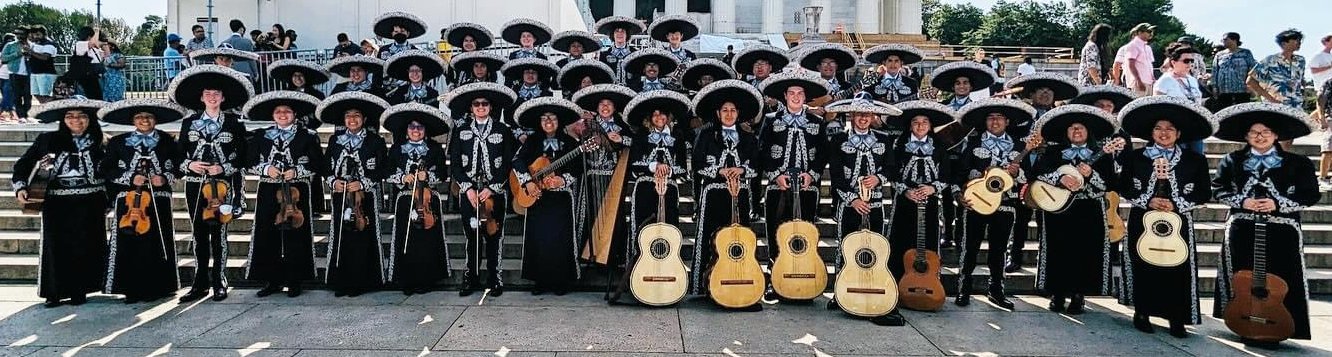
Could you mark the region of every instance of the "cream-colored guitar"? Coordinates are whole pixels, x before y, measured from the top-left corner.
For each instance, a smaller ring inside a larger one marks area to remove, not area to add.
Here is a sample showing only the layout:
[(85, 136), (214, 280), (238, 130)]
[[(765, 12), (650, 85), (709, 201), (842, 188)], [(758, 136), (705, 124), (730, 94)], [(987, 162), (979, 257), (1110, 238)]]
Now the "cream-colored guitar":
[[(1136, 247), (1137, 253), (1143, 261), (1155, 266), (1166, 267), (1172, 267), (1181, 265), (1186, 261), (1189, 255), (1189, 247), (1180, 233), (1182, 226), (1182, 219), (1176, 212), (1157, 210), (1151, 210), (1144, 214), (1143, 219), (1144, 232), (1140, 235)], [(1158, 158), (1154, 164), (1157, 178), (1157, 196), (1169, 197), (1167, 193), (1163, 195), (1162, 190), (1167, 189), (1163, 183), (1169, 175), (1167, 161), (1163, 158)]]

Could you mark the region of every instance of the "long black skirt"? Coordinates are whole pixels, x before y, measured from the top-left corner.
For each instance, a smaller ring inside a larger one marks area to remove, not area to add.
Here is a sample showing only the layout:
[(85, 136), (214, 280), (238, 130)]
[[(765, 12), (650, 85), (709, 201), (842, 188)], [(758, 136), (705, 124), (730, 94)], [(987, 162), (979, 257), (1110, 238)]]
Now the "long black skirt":
[(107, 277), (104, 292), (111, 294), (121, 294), (133, 297), (156, 297), (171, 294), (180, 288), (176, 253), (174, 245), (174, 230), (169, 189), (155, 192), (155, 196), (151, 204), (144, 209), (150, 217), (151, 225), (149, 231), (141, 235), (130, 229), (118, 229), (118, 222), (129, 210), (124, 201), (125, 192), (120, 193), (113, 204), (116, 215), (110, 233)]
[(1072, 294), (1093, 295), (1108, 295), (1111, 290), (1110, 247), (1105, 220), (1106, 214), (1105, 201), (1101, 198), (1080, 198), (1074, 200), (1068, 209), (1060, 213), (1037, 212), (1041, 221), (1040, 248), (1037, 288), (1053, 295), (1067, 296)]
[(367, 226), (362, 230), (357, 232), (354, 222), (345, 218), (353, 208), (351, 201), (344, 201), (344, 193), (333, 193), (331, 203), (332, 224), (328, 252), (328, 264), (326, 282), (332, 289), (339, 290), (353, 289), (360, 290), (370, 290), (380, 288), (385, 282), (382, 246), (379, 240), (380, 229), (377, 191), (368, 191), (363, 193), (361, 208), (367, 220)]
[[(1296, 339), (1311, 339), (1309, 310), (1307, 296), (1307, 283), (1304, 271), (1303, 237), (1299, 228), (1295, 225), (1274, 223), (1267, 223), (1266, 234), (1266, 265), (1268, 274), (1278, 276), (1287, 283), (1289, 290), (1282, 303), (1292, 315), (1295, 323), (1295, 331), (1291, 338)], [(1235, 297), (1231, 280), (1235, 272), (1252, 269), (1254, 264), (1254, 221), (1247, 219), (1233, 219), (1229, 221), (1226, 237), (1222, 249), (1215, 290), (1216, 301), (1213, 313), (1216, 318), (1222, 318), (1229, 301)]]
[(279, 229), (275, 224), (276, 216), (279, 211), (279, 207), (276, 196), (281, 185), (274, 183), (260, 183), (258, 189), (258, 199), (252, 231), (249, 259), (246, 274), (247, 279), (273, 283), (291, 283), (314, 278), (315, 274), (313, 239), (313, 229), (314, 221), (310, 215), (312, 211), (309, 196), (309, 185), (305, 183), (293, 183), (289, 186), (299, 191), (301, 199), (297, 204), (305, 221), (300, 227), (286, 230)]
[(43, 205), (41, 246), (39, 258), (39, 296), (48, 299), (63, 299), (81, 296), (102, 290), (106, 272), (107, 246), (105, 219), (107, 195), (100, 191), (86, 194), (62, 196), (49, 195)]
[(524, 222), (524, 248), (522, 278), (535, 282), (538, 286), (556, 288), (565, 287), (578, 279), (580, 275), (578, 260), (577, 242), (574, 232), (574, 222), (576, 213), (573, 207), (573, 198), (569, 191), (545, 191), (537, 202), (527, 210)]
[[(410, 218), (413, 211), (411, 190), (405, 190), (396, 198), (392, 250), (393, 254), (390, 260), (389, 273), (395, 283), (403, 287), (424, 287), (432, 285), (449, 276), (448, 257), (443, 220), (438, 220), (432, 228), (426, 229), (413, 225)], [(437, 193), (431, 201), (433, 213), (438, 217), (443, 207)]]
[(1189, 247), (1189, 256), (1185, 263), (1172, 267), (1159, 267), (1144, 262), (1137, 253), (1136, 245), (1144, 230), (1143, 217), (1147, 210), (1135, 207), (1130, 212), (1128, 223), (1128, 231), (1122, 251), (1125, 258), (1123, 287), (1119, 299), (1122, 304), (1134, 307), (1136, 313), (1188, 324), (1201, 324), (1198, 291), (1198, 278), (1196, 260), (1196, 251), (1192, 217), (1186, 213), (1181, 215), (1183, 227), (1179, 231)]

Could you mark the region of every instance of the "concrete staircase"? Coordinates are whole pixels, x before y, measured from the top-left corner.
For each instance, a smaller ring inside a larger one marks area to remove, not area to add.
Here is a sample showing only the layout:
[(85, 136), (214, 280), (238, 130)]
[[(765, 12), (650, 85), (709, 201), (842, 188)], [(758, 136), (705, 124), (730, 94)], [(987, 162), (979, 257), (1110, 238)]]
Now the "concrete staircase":
[[(40, 216), (22, 214), (14, 199), (0, 199), (0, 282), (36, 283), (38, 263)], [(1317, 294), (1332, 294), (1332, 192), (1323, 192), (1321, 202), (1304, 213), (1305, 253), (1311, 292)], [(1214, 285), (1221, 244), (1224, 237), (1227, 207), (1217, 204), (1209, 204), (1195, 213), (1202, 291), (1209, 293)], [(0, 190), (13, 190), (9, 179), (13, 164), (39, 133), (53, 129), (51, 125), (0, 128)], [(510, 215), (504, 222), (505, 235), (502, 266), (505, 281), (512, 286), (521, 287), (529, 283), (521, 279), (523, 245), (522, 216)], [(258, 283), (243, 279), (247, 251), (251, 242), (252, 214), (248, 213), (230, 224), (228, 280), (239, 285), (254, 285)], [(184, 194), (178, 192), (173, 196), (176, 244), (183, 279), (190, 279), (194, 264), (188, 217), (184, 211)], [(831, 265), (837, 254), (836, 222), (832, 220), (831, 200), (827, 193), (829, 183), (823, 182), (823, 195), (816, 224), (821, 234), (817, 252)], [(1031, 237), (1023, 253), (1027, 263), (1020, 272), (1008, 276), (1007, 288), (1016, 293), (1034, 293), (1038, 242), (1034, 224), (1028, 227)], [(452, 285), (459, 283), (464, 261), (463, 225), (455, 212), (445, 212), (445, 224), (453, 276), (443, 284)], [(319, 278), (322, 282), (328, 245), (329, 218), (325, 217), (312, 221), (316, 232), (315, 243)], [(945, 249), (942, 253), (945, 286), (951, 291), (955, 289), (959, 254), (958, 249)], [(696, 223), (692, 216), (683, 216), (680, 228), (686, 236), (682, 254), (687, 260), (694, 256)], [(587, 290), (603, 289), (606, 279), (603, 268), (587, 268), (577, 288)], [(1223, 153), (1238, 149), (1240, 144), (1208, 141), (1209, 163), (1214, 167)], [(1293, 151), (1317, 160), (1318, 150), (1316, 140), (1299, 140)], [(391, 217), (385, 214), (381, 241), (387, 253), (390, 238), (388, 222)], [(245, 186), (249, 203), (254, 205), (256, 180), (249, 176)], [(683, 197), (680, 204), (684, 212), (693, 212), (695, 203), (691, 197)], [(103, 128), (111, 135), (131, 130), (123, 125)], [(768, 249), (761, 238), (757, 256), (766, 256)], [(991, 250), (982, 244), (979, 258), (982, 263)], [(762, 235), (766, 222), (757, 222), (753, 228)], [(172, 133), (178, 131), (178, 125), (168, 124), (162, 128)], [(976, 279), (974, 289), (984, 289), (985, 279)], [(326, 128), (320, 133), (326, 143), (332, 128)], [(979, 277), (987, 275), (983, 263), (976, 273)], [(1126, 216), (1128, 207), (1126, 203), (1120, 209)], [(685, 192), (692, 191), (686, 184)]]

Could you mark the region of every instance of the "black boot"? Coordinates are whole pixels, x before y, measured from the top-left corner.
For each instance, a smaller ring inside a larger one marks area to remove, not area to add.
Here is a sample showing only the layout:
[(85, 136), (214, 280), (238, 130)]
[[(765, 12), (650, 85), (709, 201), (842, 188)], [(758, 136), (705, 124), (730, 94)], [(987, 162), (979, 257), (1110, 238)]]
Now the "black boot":
[(211, 299), (212, 301), (219, 302), (225, 300), (228, 296), (227, 287), (217, 287), (213, 289), (213, 295)]
[(1053, 295), (1048, 307), (1049, 310), (1057, 313), (1065, 311), (1065, 298), (1061, 295)]
[(841, 309), (835, 297), (834, 298), (829, 300), (826, 306), (826, 309), (831, 310), (839, 310)]
[(303, 290), (302, 285), (298, 282), (290, 282), (287, 287), (287, 296), (293, 298), (298, 296), (302, 294)]
[(1081, 294), (1074, 294), (1069, 305), (1067, 309), (1067, 313), (1071, 315), (1077, 315), (1081, 314), (1085, 312), (1085, 297)]
[(904, 318), (896, 308), (886, 315), (875, 317), (870, 319), (871, 323), (881, 326), (903, 326), (905, 322)]
[(46, 308), (53, 308), (62, 305), (62, 303), (59, 299), (53, 298), (47, 298), (43, 306)]
[(504, 286), (501, 284), (494, 284), (489, 289), (488, 295), (493, 297), (497, 297), (501, 296), (504, 292)]
[(1173, 321), (1170, 321), (1169, 334), (1174, 337), (1179, 338), (1184, 338), (1188, 337), (1188, 333), (1183, 322), (1171, 320)]
[(479, 283), (476, 282), (476, 278), (465, 273), (462, 284), (458, 293), (460, 297), (464, 297), (472, 295), (475, 291), (479, 290)]
[(967, 275), (963, 275), (960, 279), (961, 279), (960, 289), (957, 296), (954, 301), (954, 304), (958, 306), (964, 307), (969, 305), (971, 300), (970, 296), (971, 292), (972, 280), (971, 276)]
[(263, 288), (259, 290), (256, 294), (257, 297), (266, 297), (271, 295), (282, 290), (282, 286), (279, 284), (270, 282)]
[(86, 295), (79, 294), (71, 298), (68, 304), (74, 306), (78, 306), (83, 304), (87, 302), (87, 300)]
[(1011, 260), (1004, 266), (1003, 271), (1010, 274), (1018, 272), (1021, 268), (1020, 264)]
[(996, 287), (992, 286), (987, 293), (987, 299), (993, 304), (1001, 308), (1008, 310), (1014, 310), (1015, 304), (1007, 298), (1002, 287)]
[(1150, 321), (1148, 316), (1140, 314), (1134, 314), (1133, 320), (1133, 324), (1136, 329), (1145, 333), (1151, 334), (1154, 333), (1154, 329)]
[(199, 289), (195, 288), (197, 289), (192, 289), (184, 295), (177, 300), (181, 303), (188, 303), (199, 300), (208, 295), (208, 289)]

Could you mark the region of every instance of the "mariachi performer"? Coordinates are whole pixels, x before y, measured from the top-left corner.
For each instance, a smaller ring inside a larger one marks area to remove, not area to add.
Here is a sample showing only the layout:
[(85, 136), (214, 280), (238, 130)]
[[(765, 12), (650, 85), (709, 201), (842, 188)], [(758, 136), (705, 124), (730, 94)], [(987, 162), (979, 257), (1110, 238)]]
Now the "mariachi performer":
[(614, 70), (602, 62), (592, 59), (578, 59), (570, 61), (563, 65), (557, 78), (557, 83), (563, 91), (563, 97), (570, 100), (574, 94), (580, 90), (598, 84), (610, 84), (614, 82)]
[(715, 59), (707, 58), (693, 60), (689, 67), (684, 70), (680, 77), (680, 86), (690, 98), (695, 98), (698, 92), (703, 88), (713, 83), (724, 80), (731, 79), (736, 79), (739, 77), (729, 64), (723, 62)]
[(443, 182), (447, 172), (445, 166), (445, 149), (432, 138), (448, 133), (449, 128), (443, 113), (435, 108), (418, 103), (405, 103), (388, 108), (380, 117), (385, 129), (393, 134), (393, 145), (387, 153), (390, 166), (386, 168), (388, 176), (387, 182), (399, 186), (394, 202), (393, 238), (389, 260), (388, 275), (405, 295), (428, 293), (436, 283), (450, 275), (441, 201), (442, 195), (432, 189)]
[[(761, 115), (761, 94), (751, 85), (740, 80), (724, 79), (704, 87), (692, 103), (692, 111), (705, 121), (711, 123), (699, 136), (698, 145), (692, 152), (692, 160), (700, 193), (696, 195), (699, 204), (695, 248), (691, 271), (691, 294), (709, 296), (707, 280), (708, 271), (717, 259), (713, 241), (714, 234), (720, 229), (734, 223), (744, 226), (750, 226), (750, 191), (747, 182), (758, 175), (752, 163), (758, 152), (757, 137), (751, 132), (740, 129), (738, 124), (741, 120)], [(734, 202), (729, 187), (730, 180), (736, 180), (738, 187)], [(737, 217), (738, 222), (732, 222), (732, 211), (745, 212)]]
[(347, 81), (336, 84), (329, 94), (335, 94), (348, 91), (365, 92), (383, 98), (387, 92), (379, 82), (382, 71), (385, 66), (385, 62), (377, 58), (368, 56), (346, 56), (335, 58), (324, 65), (327, 71), (347, 79)]
[[(582, 125), (585, 129), (578, 138), (580, 142), (590, 140), (597, 144), (595, 149), (584, 154), (584, 175), (577, 180), (580, 186), (577, 190), (579, 218), (576, 222), (576, 230), (581, 242), (589, 245), (597, 234), (612, 237), (626, 237), (628, 227), (620, 220), (611, 220), (611, 232), (597, 232), (595, 228), (604, 198), (614, 185), (624, 187), (624, 182), (610, 182), (619, 162), (621, 153), (633, 144), (632, 131), (621, 115), (621, 111), (636, 94), (630, 89), (616, 84), (597, 84), (576, 92), (572, 99), (581, 109), (593, 113), (591, 118), (584, 118)], [(612, 239), (608, 257), (585, 257), (591, 260), (605, 260), (608, 266), (614, 266), (623, 261), (624, 239)]]
[(632, 17), (618, 16), (609, 16), (597, 21), (594, 27), (597, 33), (604, 35), (610, 38), (612, 42), (610, 46), (605, 48), (600, 57), (608, 66), (615, 70), (616, 78), (615, 84), (625, 85), (632, 75), (626, 73), (623, 65), (628, 56), (636, 50), (627, 43), (633, 36), (642, 33), (646, 30), (646, 25), (641, 21)]
[[(1291, 140), (1310, 134), (1309, 117), (1302, 111), (1274, 103), (1245, 103), (1229, 107), (1215, 114), (1220, 121), (1216, 137), (1226, 141), (1246, 142), (1248, 146), (1224, 156), (1211, 183), (1217, 200), (1229, 207), (1230, 211), (1216, 284), (1214, 316), (1221, 319), (1237, 294), (1248, 294), (1231, 285), (1231, 279), (1241, 270), (1257, 274), (1256, 268), (1262, 266), (1267, 274), (1267, 287), (1273, 288), (1273, 277), (1280, 277), (1289, 289), (1281, 304), (1292, 314), (1294, 325), (1293, 339), (1311, 339), (1307, 280), (1300, 211), (1319, 202), (1320, 195), (1312, 161), (1304, 156), (1284, 150), (1276, 143), (1283, 140)], [(1262, 238), (1255, 231), (1258, 222), (1265, 223)], [(1243, 341), (1250, 344), (1264, 345), (1241, 335)]]
[[(236, 69), (234, 65), (238, 62), (245, 63), (254, 63), (260, 59), (255, 52), (239, 50), (231, 47), (218, 47), (195, 50), (189, 53), (192, 63), (199, 64), (207, 63), (216, 65), (231, 69)], [(259, 79), (253, 77), (259, 74), (242, 70), (243, 76), (253, 83)]]
[[(731, 64), (740, 77), (749, 82), (757, 88), (774, 73), (782, 72), (782, 68), (788, 65), (791, 61), (786, 51), (772, 46), (764, 45), (756, 45), (746, 47), (736, 54)], [(781, 104), (781, 97), (765, 97), (764, 114), (779, 111)], [(764, 123), (760, 121), (749, 124), (755, 132), (762, 132)]]
[(381, 60), (386, 61), (402, 51), (418, 49), (407, 40), (425, 35), (428, 27), (425, 21), (410, 13), (396, 11), (383, 13), (374, 20), (373, 31), (377, 37), (391, 39), (391, 43), (382, 45), (375, 57)]
[(557, 51), (568, 53), (568, 56), (555, 62), (557, 67), (563, 69), (569, 62), (583, 59), (596, 60), (585, 55), (592, 53), (596, 53), (600, 51), (602, 47), (593, 34), (586, 31), (576, 30), (568, 30), (555, 34), (550, 41), (551, 48)]
[[(288, 90), (308, 94), (320, 100), (325, 98), (324, 93), (313, 87), (330, 81), (330, 75), (325, 69), (312, 62), (295, 59), (285, 59), (272, 62), (268, 67), (269, 78), (288, 84), (284, 90)], [(330, 211), (324, 196), (323, 177), (315, 176), (311, 181), (311, 203), (316, 216)], [(297, 118), (297, 124), (302, 129), (314, 130), (320, 127), (323, 122), (312, 113)]]
[[(971, 302), (972, 277), (981, 243), (985, 241), (992, 247), (1004, 247), (1017, 231), (1026, 227), (1014, 223), (1016, 207), (1024, 205), (1018, 194), (1019, 186), (1026, 183), (1025, 170), (1021, 167), (1019, 154), (1024, 150), (1027, 144), (1018, 137), (1007, 132), (1011, 122), (1030, 121), (1035, 109), (1020, 101), (1005, 99), (987, 99), (973, 102), (963, 107), (959, 112), (960, 121), (965, 125), (985, 132), (966, 142), (960, 164), (955, 170), (954, 197), (964, 207), (971, 208), (972, 199), (963, 197), (963, 186), (971, 180), (979, 178), (991, 167), (1003, 168), (1015, 184), (1013, 188), (1001, 194), (1001, 203), (996, 211), (987, 215), (969, 209), (962, 218), (963, 231), (962, 240), (958, 245), (962, 248), (959, 288), (954, 304), (965, 307)], [(1005, 258), (1004, 250), (991, 248), (986, 256), (990, 277), (987, 297), (991, 303), (1003, 309), (1012, 310), (1014, 305), (1005, 295), (1003, 266)]]
[(862, 89), (872, 94), (875, 100), (886, 102), (890, 104), (917, 99), (919, 88), (919, 81), (909, 75), (907, 66), (920, 62), (924, 57), (923, 52), (914, 46), (902, 44), (884, 44), (870, 48), (863, 53), (865, 60), (881, 68), (876, 75), (880, 80)]
[(793, 60), (806, 70), (818, 72), (821, 78), (828, 83), (830, 99), (834, 101), (846, 99), (851, 99), (858, 90), (846, 81), (844, 73), (846, 69), (854, 67), (859, 58), (850, 48), (843, 44), (837, 43), (822, 43), (801, 47), (799, 56)]
[(383, 99), (366, 93), (346, 92), (331, 96), (320, 104), (315, 113), (327, 123), (346, 129), (330, 139), (324, 154), (327, 177), (325, 181), (332, 189), (332, 214), (325, 281), (334, 291), (335, 296), (354, 296), (380, 288), (387, 282), (382, 263), (384, 256), (380, 242), (380, 181), (387, 177), (390, 167), (386, 144), (378, 133), (380, 116), (390, 106)]
[[(1048, 310), (1076, 315), (1085, 312), (1085, 295), (1107, 295), (1111, 293), (1112, 278), (1110, 237), (1105, 223), (1108, 208), (1105, 195), (1116, 177), (1112, 157), (1098, 155), (1112, 138), (1117, 129), (1116, 120), (1111, 115), (1091, 106), (1083, 105), (1065, 105), (1048, 112), (1034, 124), (1049, 143), (1046, 154), (1039, 157), (1033, 168), (1032, 178), (1073, 192), (1068, 207), (1059, 212), (1040, 212), (1037, 218), (1039, 222), (1040, 254), (1036, 287), (1052, 296)], [(1076, 168), (1076, 172), (1067, 172), (1060, 169), (1066, 165)], [(1017, 225), (1022, 226), (1025, 222), (1018, 221)]]
[[(545, 44), (551, 40), (553, 32), (548, 26), (541, 22), (527, 18), (517, 18), (504, 23), (501, 28), (501, 38), (511, 44), (517, 44), (519, 48), (508, 55), (509, 60), (528, 58), (547, 59), (546, 55), (540, 52), (535, 48)], [(506, 79), (507, 82), (514, 79)]]
[(310, 194), (311, 179), (325, 167), (319, 138), (312, 130), (304, 129), (295, 123), (296, 118), (313, 113), (320, 101), (306, 94), (287, 91), (274, 91), (255, 96), (245, 105), (244, 112), (251, 121), (274, 121), (274, 126), (252, 131), (247, 152), (247, 174), (260, 176), (253, 227), (251, 231), (252, 241), (246, 273), (246, 279), (266, 282), (265, 287), (258, 291), (257, 296), (264, 297), (280, 291), (285, 286), (289, 297), (299, 296), (303, 290), (300, 282), (316, 277), (313, 250), (313, 224)]
[(645, 48), (637, 51), (627, 57), (623, 62), (623, 68), (630, 78), (626, 80), (627, 86), (639, 93), (657, 90), (674, 90), (675, 87), (670, 78), (664, 77), (679, 67), (679, 63), (669, 51), (657, 48)]
[(1067, 104), (1078, 104), (1091, 105), (1101, 109), (1107, 113), (1115, 115), (1130, 102), (1138, 97), (1138, 96), (1122, 86), (1106, 85), (1095, 85), (1091, 86), (1084, 86), (1079, 91), (1079, 95), (1070, 100)]
[[(101, 101), (81, 99), (65, 99), (47, 102), (34, 109), (34, 118), (46, 123), (59, 122), (57, 131), (40, 134), (14, 165), (12, 181), (18, 202), (26, 205), (38, 198), (36, 189), (45, 183), (44, 200), (40, 205), (41, 217), (41, 240), (39, 256), (38, 295), (45, 299), (45, 307), (55, 307), (62, 304), (81, 305), (86, 302), (86, 294), (101, 291), (106, 273), (107, 245), (105, 226), (106, 195), (103, 178), (99, 168), (105, 155), (102, 132), (97, 120), (98, 110), (108, 104)], [(33, 172), (49, 167), (50, 177), (38, 181), (39, 176)]]
[[(481, 289), (480, 262), (483, 251), (487, 265), (487, 288), (491, 297), (503, 294), (500, 266), (503, 247), (503, 218), (509, 201), (505, 185), (512, 167), (512, 159), (519, 145), (509, 128), (496, 118), (497, 110), (513, 105), (517, 95), (506, 87), (492, 83), (475, 83), (457, 88), (448, 105), (453, 113), (469, 113), (455, 129), (449, 141), (448, 154), (450, 180), (459, 184), (458, 200), (462, 215), (464, 232), (467, 237), (467, 273), (463, 278), (460, 296), (467, 296)], [(498, 222), (499, 228), (492, 231), (488, 226)]]
[(190, 214), (194, 253), (196, 262), (192, 289), (179, 300), (183, 303), (195, 301), (208, 295), (211, 286), (214, 301), (224, 300), (227, 296), (225, 273), (227, 258), (227, 223), (234, 217), (241, 216), (243, 207), (242, 176), (247, 148), (245, 126), (239, 122), (240, 115), (222, 112), (242, 107), (253, 95), (253, 87), (243, 74), (234, 70), (210, 65), (196, 65), (179, 73), (169, 87), (168, 94), (173, 102), (197, 112), (183, 119), (178, 137), (184, 157), (179, 168), (184, 175), (187, 209)]
[(402, 84), (391, 90), (386, 95), (387, 102), (391, 104), (400, 104), (410, 102), (415, 102), (438, 108), (439, 102), (439, 92), (428, 83), (443, 74), (445, 65), (437, 54), (421, 50), (407, 50), (398, 53), (387, 60), (384, 73), (389, 78), (401, 81)]
[(668, 15), (655, 19), (647, 31), (652, 39), (666, 44), (665, 49), (683, 66), (687, 66), (691, 60), (698, 59), (695, 53), (683, 47), (683, 42), (699, 36), (699, 27), (697, 21), (687, 15), (679, 15)]
[[(939, 102), (947, 107), (954, 112), (972, 101), (971, 96), (974, 89), (985, 89), (997, 82), (997, 76), (991, 67), (972, 61), (958, 61), (948, 63), (936, 68), (930, 75), (930, 85), (943, 92), (952, 93), (952, 97)], [(947, 152), (950, 167), (957, 167), (960, 163), (964, 142), (975, 135), (978, 131), (964, 125), (959, 121), (955, 120), (938, 129), (936, 137), (939, 141), (933, 145)], [(940, 238), (942, 247), (955, 246), (957, 232), (955, 225), (956, 220), (963, 212), (952, 199), (941, 199), (944, 232)], [(949, 198), (954, 195), (950, 192), (942, 192), (942, 197)]]
[[(467, 84), (484, 82), (495, 83), (499, 82), (498, 72), (508, 59), (497, 54), (490, 52), (475, 51), (462, 53), (452, 56), (450, 66), (457, 77), (451, 79), (455, 89)], [(462, 113), (451, 113), (457, 118)]]
[(172, 190), (171, 184), (179, 175), (179, 166), (183, 158), (179, 145), (170, 134), (155, 127), (159, 124), (177, 121), (184, 117), (186, 109), (168, 101), (156, 99), (129, 99), (110, 104), (99, 111), (99, 118), (108, 123), (134, 126), (134, 131), (113, 137), (108, 143), (107, 154), (101, 168), (111, 187), (117, 191), (113, 205), (117, 227), (111, 229), (110, 245), (105, 293), (125, 295), (124, 303), (156, 300), (173, 294), (180, 288), (171, 200)]
[[(474, 52), (490, 47), (493, 43), (493, 36), (489, 30), (483, 26), (474, 23), (460, 22), (452, 25), (447, 29), (443, 37), (450, 46), (459, 50), (454, 56), (465, 53)], [(457, 86), (465, 83), (459, 83), (469, 78), (463, 73), (470, 73), (470, 68), (455, 69), (452, 65), (446, 66), (445, 79), (450, 85)], [(451, 58), (445, 58), (451, 63)]]
[[(1206, 109), (1183, 98), (1164, 96), (1150, 96), (1134, 100), (1121, 110), (1119, 118), (1124, 130), (1134, 137), (1149, 141), (1148, 145), (1123, 156), (1120, 188), (1124, 199), (1132, 204), (1127, 224), (1128, 234), (1124, 251), (1123, 286), (1119, 299), (1122, 304), (1134, 307), (1134, 326), (1142, 332), (1153, 333), (1150, 316), (1169, 320), (1170, 335), (1180, 338), (1188, 337), (1184, 325), (1201, 323), (1194, 227), (1191, 212), (1212, 198), (1207, 161), (1203, 155), (1189, 150), (1181, 150), (1179, 143), (1199, 140), (1211, 136), (1215, 127)], [(1164, 211), (1179, 215), (1181, 226), (1174, 229), (1187, 246), (1184, 262), (1171, 266), (1160, 266), (1147, 263), (1135, 248), (1141, 239), (1157, 239), (1142, 236), (1146, 230), (1144, 217), (1150, 211)]]
[(559, 70), (555, 65), (545, 59), (529, 57), (507, 61), (500, 71), (510, 83), (509, 88), (517, 94), (517, 99), (512, 106), (504, 108), (503, 122), (509, 126), (520, 143), (525, 141), (530, 134), (534, 133), (534, 129), (526, 127), (517, 122), (514, 113), (517, 106), (529, 100), (542, 97), (549, 97), (553, 95), (549, 79), (553, 79)]
[(531, 294), (539, 295), (549, 290), (562, 297), (580, 276), (578, 241), (575, 230), (577, 215), (576, 198), (573, 190), (583, 170), (582, 160), (575, 160), (538, 178), (529, 166), (542, 157), (553, 162), (567, 155), (577, 155), (581, 145), (562, 129), (577, 120), (581, 109), (571, 102), (562, 98), (544, 97), (528, 101), (518, 107), (516, 114), (517, 122), (535, 132), (519, 149), (513, 161), (513, 172), (527, 194), (539, 199), (526, 209), (524, 223), (524, 243), (523, 266), (540, 268), (523, 270), (522, 277), (535, 283)]
[[(761, 91), (766, 97), (783, 99), (784, 105), (781, 111), (766, 114), (764, 121), (768, 123), (759, 134), (760, 149), (759, 166), (763, 171), (763, 177), (768, 183), (764, 189), (765, 202), (764, 213), (766, 233), (769, 249), (768, 258), (775, 261), (778, 253), (777, 228), (781, 223), (797, 218), (814, 222), (820, 196), (818, 183), (828, 158), (825, 147), (824, 119), (810, 112), (806, 103), (811, 99), (827, 95), (826, 83), (813, 73), (801, 71), (774, 74), (762, 83)], [(793, 188), (802, 191), (799, 202), (780, 204)], [(794, 217), (793, 204), (798, 204), (803, 217)]]
[[(942, 204), (952, 200), (947, 190), (953, 177), (954, 162), (948, 157), (953, 153), (940, 144), (941, 140), (935, 129), (955, 122), (955, 113), (949, 106), (929, 101), (916, 100), (900, 103), (896, 105), (903, 113), (892, 118), (889, 124), (907, 129), (901, 136), (895, 140), (892, 151), (889, 155), (893, 158), (887, 171), (888, 181), (893, 188), (893, 205), (888, 217), (887, 235), (890, 240), (891, 251), (888, 261), (888, 267), (898, 281), (905, 275), (903, 256), (909, 250), (917, 248), (918, 243), (928, 250), (939, 252), (939, 241), (927, 238), (922, 242), (915, 241), (920, 229), (925, 229), (923, 237), (934, 237), (938, 235), (939, 225), (935, 223), (936, 218), (943, 218), (949, 205)], [(922, 204), (926, 205), (923, 214), (925, 221), (922, 227), (916, 209)]]

